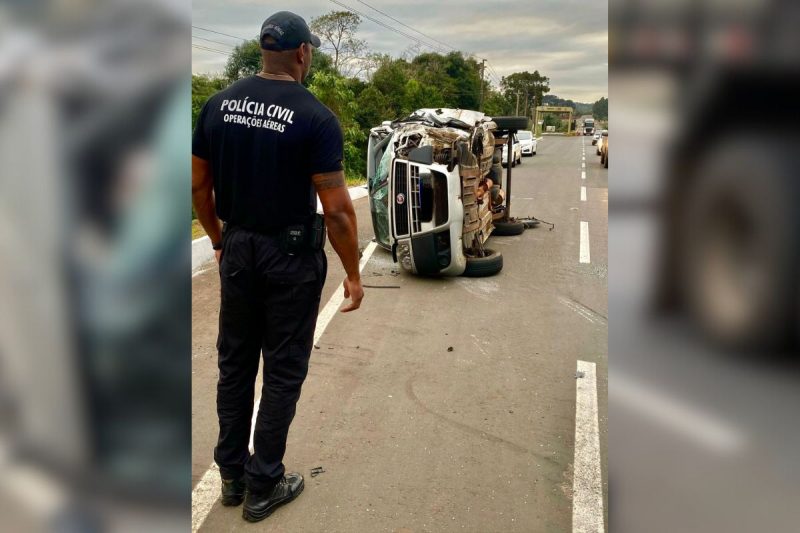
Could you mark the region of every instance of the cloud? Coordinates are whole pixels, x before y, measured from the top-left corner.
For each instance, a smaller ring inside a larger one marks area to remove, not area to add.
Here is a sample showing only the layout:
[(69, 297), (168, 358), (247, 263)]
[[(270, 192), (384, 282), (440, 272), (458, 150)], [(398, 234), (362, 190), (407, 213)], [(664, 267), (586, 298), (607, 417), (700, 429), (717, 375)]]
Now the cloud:
[[(537, 71), (551, 78), (551, 92), (563, 98), (591, 102), (608, 95), (607, 52), (607, 2), (602, 0), (474, 0), (448, 1), (414, 0), (399, 1), (363, 0), (367, 3), (431, 37), (425, 37), (391, 20), (357, 0), (336, 0), (350, 7), (433, 46), (449, 49), (432, 39), (439, 41), (462, 51), (487, 59), (493, 73), (503, 77), (517, 71)], [(193, 0), (193, 24), (243, 38), (251, 38), (257, 34), (262, 21), (276, 9), (290, 9), (310, 21), (312, 17), (343, 8), (333, 2), (323, 0), (295, 1), (285, 6), (267, 5), (261, 0)], [(365, 18), (358, 33), (372, 51), (399, 56), (415, 42)], [(218, 73), (224, 69), (226, 58), (223, 54), (193, 48), (193, 73)], [(238, 40), (195, 29), (192, 34), (230, 44), (212, 44), (193, 38), (195, 44), (228, 52)], [(431, 50), (423, 45), (422, 50)]]

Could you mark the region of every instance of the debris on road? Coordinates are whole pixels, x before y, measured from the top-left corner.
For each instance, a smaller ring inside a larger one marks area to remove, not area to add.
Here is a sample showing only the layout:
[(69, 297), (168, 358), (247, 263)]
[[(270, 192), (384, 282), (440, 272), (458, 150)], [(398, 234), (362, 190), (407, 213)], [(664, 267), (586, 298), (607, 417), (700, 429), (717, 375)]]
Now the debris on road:
[(325, 472), (324, 468), (320, 466), (318, 467), (311, 468), (310, 475), (312, 478), (317, 476), (320, 474)]
[(449, 352), (453, 352), (454, 350), (455, 349), (451, 346), (449, 347), (448, 347), (447, 351)]

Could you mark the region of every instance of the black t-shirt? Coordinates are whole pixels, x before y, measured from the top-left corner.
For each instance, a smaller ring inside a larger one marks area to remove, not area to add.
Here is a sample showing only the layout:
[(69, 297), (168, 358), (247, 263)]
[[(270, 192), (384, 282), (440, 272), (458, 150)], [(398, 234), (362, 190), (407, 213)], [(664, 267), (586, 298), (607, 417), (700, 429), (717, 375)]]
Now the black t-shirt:
[(293, 81), (273, 80), (253, 76), (239, 81), (208, 99), (199, 116), (193, 138), (192, 154), (210, 162), (213, 175), (217, 216), (223, 221), (255, 230), (267, 232), (307, 221), (316, 211), (316, 197), (311, 178), (313, 174), (342, 170), (343, 142), (341, 128), (335, 115), (302, 85)]

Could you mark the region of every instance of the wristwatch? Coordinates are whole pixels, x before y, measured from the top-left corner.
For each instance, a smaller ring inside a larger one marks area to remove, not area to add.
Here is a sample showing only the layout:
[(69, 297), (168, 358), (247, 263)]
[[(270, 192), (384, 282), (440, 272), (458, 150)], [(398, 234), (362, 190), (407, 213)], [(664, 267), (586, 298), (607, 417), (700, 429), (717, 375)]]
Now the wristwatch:
[(216, 251), (221, 250), (223, 246), (221, 240), (220, 242), (214, 243), (212, 245), (212, 249)]

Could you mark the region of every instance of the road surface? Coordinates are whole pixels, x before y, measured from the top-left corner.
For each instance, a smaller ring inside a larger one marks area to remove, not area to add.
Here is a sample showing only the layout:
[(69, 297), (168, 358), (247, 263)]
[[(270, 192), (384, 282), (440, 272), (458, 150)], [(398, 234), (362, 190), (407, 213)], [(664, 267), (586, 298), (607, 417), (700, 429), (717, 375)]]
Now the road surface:
[[(285, 465), (306, 476), (305, 493), (256, 527), (264, 532), (324, 532), (571, 531), (574, 520), (607, 522), (606, 446), (607, 442), (607, 170), (602, 168), (587, 137), (548, 136), (539, 142), (538, 153), (513, 169), (512, 212), (517, 216), (533, 215), (556, 225), (551, 232), (545, 224), (514, 237), (491, 237), (489, 246), (504, 253), (504, 271), (491, 278), (426, 279), (402, 273), (389, 254), (378, 247), (363, 268), (363, 284), (385, 288), (368, 288), (360, 311), (333, 316), (312, 355), (309, 373), (290, 433)], [(241, 508), (226, 508), (213, 501), (219, 482), (209, 472), (217, 430), (215, 406), (217, 320), (219, 288), (217, 268), (211, 265), (193, 278), (193, 522), (202, 532), (253, 530), (241, 517)], [(576, 407), (576, 392), (578, 360), (595, 364), (602, 480), (594, 482), (603, 495), (592, 516), (574, 516), (572, 498), (575, 484), (592, 485), (592, 430), (577, 426), (593, 418)], [(344, 273), (334, 252), (328, 248), (329, 273), (322, 297), (323, 306), (340, 287)], [(355, 201), (362, 249), (373, 239), (367, 198)], [(575, 474), (576, 435), (580, 435), (580, 471)], [(325, 472), (313, 478), (308, 474), (313, 467), (322, 467)]]

